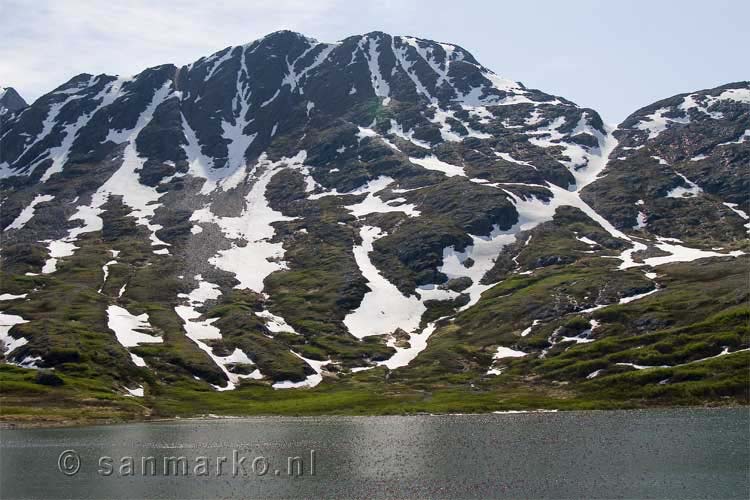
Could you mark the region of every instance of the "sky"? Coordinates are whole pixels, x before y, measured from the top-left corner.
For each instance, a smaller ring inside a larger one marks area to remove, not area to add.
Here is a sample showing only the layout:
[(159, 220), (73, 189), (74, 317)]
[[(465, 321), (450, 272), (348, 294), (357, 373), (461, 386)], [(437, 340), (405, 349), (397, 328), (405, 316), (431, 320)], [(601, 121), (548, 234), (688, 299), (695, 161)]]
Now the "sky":
[(639, 108), (672, 95), (750, 78), (747, 23), (750, 18), (750, 3), (746, 0), (633, 0), (617, 2), (586, 0), (555, 1), (403, 0), (228, 0), (223, 2), (187, 0), (0, 0), (0, 86), (13, 86), (29, 103), (80, 73), (132, 75), (150, 66), (168, 63), (183, 65), (228, 46), (243, 44), (280, 29), (290, 29), (326, 42), (376, 30), (399, 35), (410, 35), (460, 45), (474, 55), (479, 62), (500, 75), (597, 110), (605, 121), (614, 125)]

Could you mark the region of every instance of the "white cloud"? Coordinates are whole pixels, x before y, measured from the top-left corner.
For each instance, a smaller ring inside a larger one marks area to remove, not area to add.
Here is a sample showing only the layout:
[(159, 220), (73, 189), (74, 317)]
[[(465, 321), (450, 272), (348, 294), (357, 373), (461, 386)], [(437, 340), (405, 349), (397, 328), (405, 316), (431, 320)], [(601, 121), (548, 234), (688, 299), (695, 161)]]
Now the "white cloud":
[(240, 0), (213, 2), (190, 0), (163, 2), (151, 0), (132, 0), (115, 2), (90, 0), (25, 2), (16, 0), (1, 0), (3, 21), (0, 25), (0, 74), (4, 84), (16, 87), (26, 97), (33, 99), (82, 72), (134, 74), (148, 67), (167, 63), (186, 64), (230, 45), (243, 44), (279, 29), (303, 30), (317, 25), (338, 6), (339, 0), (271, 0), (249, 2)]

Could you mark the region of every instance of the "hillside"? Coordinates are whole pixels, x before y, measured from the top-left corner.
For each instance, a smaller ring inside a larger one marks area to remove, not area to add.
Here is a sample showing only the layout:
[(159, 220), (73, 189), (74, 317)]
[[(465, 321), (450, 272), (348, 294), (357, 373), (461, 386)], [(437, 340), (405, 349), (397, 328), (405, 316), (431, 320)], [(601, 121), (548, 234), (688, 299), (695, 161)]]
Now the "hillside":
[(591, 408), (748, 402), (750, 344), (747, 273), (750, 145), (750, 82), (740, 82), (668, 98), (638, 110), (617, 127), (606, 126), (597, 112), (497, 75), (456, 45), (375, 32), (328, 44), (283, 30), (243, 46), (230, 47), (181, 68), (166, 63), (131, 77), (81, 74), (2, 121), (0, 127), (1, 326), (0, 411), (5, 419), (111, 419), (215, 413), (388, 413), (536, 408)]

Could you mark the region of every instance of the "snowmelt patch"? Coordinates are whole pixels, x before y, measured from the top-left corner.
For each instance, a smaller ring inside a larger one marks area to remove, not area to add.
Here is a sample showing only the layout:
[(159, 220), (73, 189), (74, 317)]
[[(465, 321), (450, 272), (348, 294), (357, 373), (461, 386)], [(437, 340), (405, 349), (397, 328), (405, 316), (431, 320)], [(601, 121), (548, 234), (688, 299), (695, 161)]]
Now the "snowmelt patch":
[(16, 229), (22, 229), (25, 225), (34, 215), (36, 205), (53, 200), (55, 196), (49, 195), (37, 195), (27, 207), (25, 207), (12, 223), (3, 230)]
[[(239, 217), (220, 217), (215, 215), (206, 207), (193, 213), (191, 221), (217, 224), (228, 239), (233, 240), (232, 247), (226, 250), (221, 250), (208, 261), (218, 268), (233, 273), (240, 282), (235, 288), (250, 289), (259, 293), (263, 291), (263, 280), (276, 270), (286, 269), (286, 263), (282, 260), (284, 253), (283, 244), (270, 242), (276, 233), (272, 223), (295, 220), (271, 208), (266, 197), (266, 190), (273, 176), (284, 167), (306, 170), (303, 163), (307, 154), (303, 149), (295, 157), (282, 159), (272, 163), (265, 154), (261, 155), (252, 173), (256, 181), (245, 198), (245, 206)], [(236, 240), (247, 240), (243, 247)]]
[[(163, 339), (161, 337), (148, 334), (152, 329), (148, 319), (148, 315), (144, 313), (138, 316), (133, 315), (124, 308), (116, 305), (110, 305), (107, 310), (108, 320), (108, 327), (114, 332), (119, 343), (127, 349), (146, 343), (162, 343)], [(142, 367), (146, 366), (145, 361), (139, 356), (133, 353), (130, 353), (132, 360), (136, 366)]]
[(28, 342), (25, 338), (21, 337), (17, 338), (12, 337), (9, 333), (13, 326), (29, 322), (22, 317), (17, 315), (0, 313), (0, 347), (5, 357), (17, 348), (27, 344)]
[(258, 369), (247, 375), (233, 373), (227, 368), (233, 364), (254, 365), (251, 359), (238, 347), (228, 356), (217, 356), (204, 340), (221, 340), (222, 336), (220, 330), (212, 324), (220, 318), (212, 318), (200, 320), (202, 314), (196, 309), (206, 302), (217, 298), (222, 294), (217, 285), (204, 281), (200, 275), (196, 275), (195, 279), (199, 282), (198, 286), (188, 294), (179, 294), (181, 298), (187, 299), (188, 305), (175, 306), (175, 311), (184, 323), (183, 327), (187, 336), (202, 350), (208, 355), (227, 377), (227, 385), (223, 387), (214, 386), (218, 391), (234, 390), (242, 378), (259, 379), (264, 377)]
[(304, 380), (299, 382), (285, 381), (276, 382), (271, 386), (275, 389), (306, 388), (311, 388), (317, 386), (322, 380), (322, 371), (324, 366), (330, 363), (330, 361), (319, 361), (306, 358), (293, 351), (289, 351), (314, 369), (315, 374), (310, 375)]
[(369, 258), (369, 253), (373, 251), (373, 242), (386, 235), (379, 228), (365, 225), (360, 229), (361, 244), (354, 247), (353, 251), (355, 259), (363, 275), (368, 281), (370, 292), (366, 293), (359, 307), (345, 317), (344, 322), (351, 334), (360, 339), (367, 336), (388, 334), (400, 327), (408, 332), (415, 330), (419, 325), (422, 314), (426, 309), (420, 300), (414, 295), (406, 297), (391, 283), (383, 277)]

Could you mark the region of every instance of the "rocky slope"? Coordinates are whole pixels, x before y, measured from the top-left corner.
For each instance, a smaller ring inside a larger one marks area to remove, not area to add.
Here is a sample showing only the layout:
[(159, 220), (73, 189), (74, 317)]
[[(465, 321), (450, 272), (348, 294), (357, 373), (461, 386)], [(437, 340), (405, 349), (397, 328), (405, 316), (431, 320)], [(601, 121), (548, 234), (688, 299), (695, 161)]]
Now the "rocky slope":
[[(375, 32), (326, 45), (293, 32), (278, 32), (244, 46), (230, 47), (185, 67), (159, 66), (129, 78), (82, 74), (2, 121), (0, 137), (3, 344), (6, 405), (25, 406), (31, 393), (111, 400), (113, 393), (143, 397), (156, 412), (173, 413), (180, 404), (217, 408), (233, 399), (307, 398), (291, 388), (407, 395), (418, 388), (456, 390), (487, 408), (505, 404), (497, 395), (512, 389), (560, 400), (612, 399), (605, 389), (619, 383), (627, 385), (623, 398), (681, 399), (747, 398), (737, 367), (747, 363), (747, 352), (727, 357), (720, 370), (672, 384), (673, 374), (747, 348), (747, 286), (741, 285), (747, 240), (750, 85), (744, 82), (664, 100), (636, 112), (613, 131), (596, 112), (493, 74), (459, 46)], [(712, 296), (693, 304), (700, 287), (712, 289)], [(259, 411), (258, 402), (233, 409), (237, 412)]]
[(17, 92), (13, 87), (4, 88), (6, 87), (0, 87), (0, 117), (17, 113), (26, 107), (27, 107), (27, 103)]
[(750, 179), (747, 168), (750, 163), (747, 142), (750, 138), (750, 117), (747, 98), (748, 84), (743, 82), (665, 99), (639, 110), (624, 121), (614, 134), (619, 141), (603, 178), (585, 191), (584, 198), (620, 229), (648, 227), (655, 234), (689, 240), (714, 239), (718, 241), (744, 239), (747, 235), (745, 222), (750, 211)]

